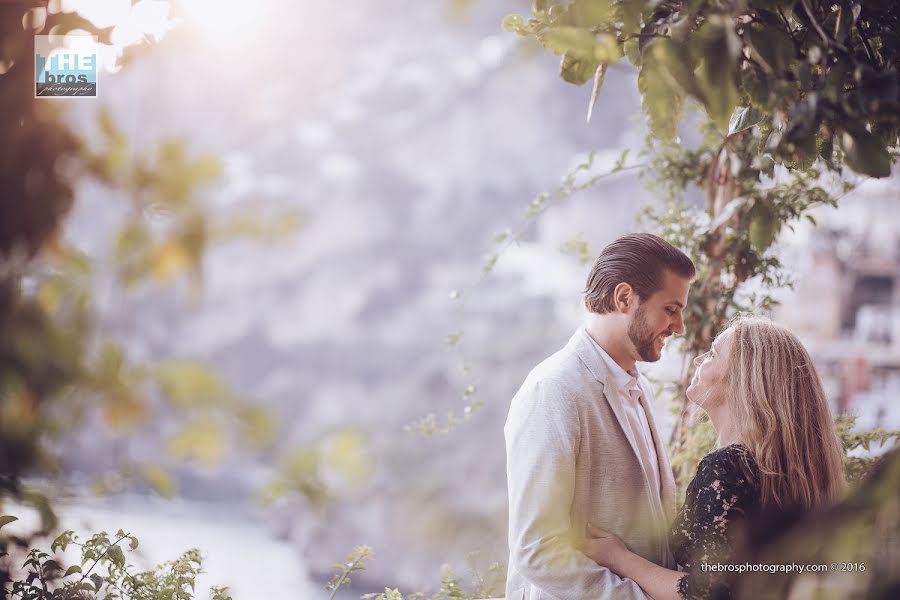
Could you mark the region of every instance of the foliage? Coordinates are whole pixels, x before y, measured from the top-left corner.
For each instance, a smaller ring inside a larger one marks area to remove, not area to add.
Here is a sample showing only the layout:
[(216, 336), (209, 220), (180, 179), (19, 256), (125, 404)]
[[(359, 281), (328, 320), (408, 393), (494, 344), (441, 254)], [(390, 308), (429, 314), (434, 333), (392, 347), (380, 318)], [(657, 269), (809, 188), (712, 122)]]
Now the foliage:
[[(815, 223), (809, 211), (817, 206), (837, 206), (839, 193), (849, 193), (859, 181), (844, 168), (867, 177), (887, 177), (897, 157), (900, 112), (900, 4), (886, 0), (828, 0), (706, 2), (691, 0), (534, 0), (531, 19), (511, 14), (503, 23), (507, 30), (536, 40), (561, 58), (560, 77), (577, 85), (594, 81), (587, 118), (598, 98), (607, 67), (625, 58), (638, 69), (637, 83), (650, 133), (645, 151), (651, 183), (667, 199), (663, 207), (644, 210), (643, 223), (692, 256), (699, 270), (685, 313), (684, 364), (674, 395), (678, 419), (670, 442), (673, 466), (682, 491), (700, 458), (714, 446), (714, 435), (708, 422), (689, 426), (690, 413), (684, 391), (693, 373), (693, 361), (736, 312), (765, 311), (774, 305), (773, 291), (792, 283), (778, 258), (776, 238), (803, 217)], [(833, 575), (765, 575), (743, 590), (740, 597), (891, 597), (897, 593), (899, 576), (889, 558), (897, 549), (897, 452), (875, 459), (851, 456), (854, 450), (898, 439), (898, 432), (852, 432), (853, 418), (837, 417), (836, 426), (844, 448), (848, 479), (863, 486), (829, 514), (812, 516), (805, 527), (791, 533), (775, 551), (764, 549), (758, 558), (779, 563), (778, 557), (806, 563), (865, 561), (876, 567), (837, 585)], [(679, 134), (693, 118), (690, 106), (702, 110), (701, 137)], [(699, 192), (702, 203), (688, 201)], [(758, 292), (747, 292), (751, 281)]]
[[(530, 20), (514, 14), (503, 20), (506, 30), (537, 39), (547, 50), (562, 56), (560, 74), (563, 80), (580, 85), (603, 75), (602, 66), (616, 63), (624, 57), (639, 70), (638, 85), (650, 129), (662, 141), (671, 142), (677, 139), (677, 124), (684, 114), (686, 99), (699, 104), (721, 135), (757, 127), (763, 134), (758, 141), (777, 161), (798, 166), (811, 163), (818, 156), (828, 162), (842, 159), (856, 172), (875, 177), (889, 176), (891, 160), (888, 149), (896, 145), (900, 126), (900, 81), (897, 70), (900, 54), (900, 6), (889, 0), (829, 0), (704, 2), (695, 0), (575, 0), (569, 1), (535, 0)], [(844, 157), (835, 157), (835, 145), (843, 151)]]
[[(167, 497), (178, 492), (168, 464), (177, 460), (210, 465), (217, 463), (228, 447), (240, 445), (254, 452), (268, 447), (275, 434), (276, 420), (253, 399), (243, 397), (212, 367), (191, 357), (166, 357), (153, 361), (138, 361), (128, 350), (130, 341), (106, 307), (123, 305), (135, 295), (187, 287), (198, 300), (202, 287), (204, 257), (213, 246), (238, 239), (277, 240), (293, 233), (303, 220), (297, 212), (275, 213), (255, 208), (222, 216), (209, 211), (209, 195), (223, 173), (217, 157), (195, 151), (182, 139), (164, 139), (147, 150), (133, 148), (109, 111), (98, 110), (93, 145), (66, 125), (63, 103), (33, 98), (33, 34), (65, 34), (76, 29), (97, 35), (101, 44), (111, 44), (111, 28), (98, 28), (69, 5), (13, 2), (0, 4), (0, 123), (6, 142), (0, 150), (0, 504), (8, 500), (34, 508), (42, 518), (34, 537), (57, 529), (52, 499), (27, 482), (59, 476), (66, 469), (61, 441), (84, 426), (101, 427), (95, 434), (124, 437), (148, 428), (160, 414), (172, 415), (175, 429), (162, 443), (161, 454), (172, 460), (144, 464), (122, 452), (114, 454), (115, 466), (93, 482), (95, 492), (117, 492), (132, 483), (148, 486)], [(63, 230), (78, 189), (88, 183), (113, 201), (97, 209), (121, 216), (104, 251), (89, 255), (64, 239)], [(9, 540), (0, 538), (0, 553), (8, 551)], [(0, 579), (10, 576), (3, 566)]]
[[(475, 600), (479, 598), (495, 597), (503, 592), (506, 576), (506, 567), (504, 563), (494, 562), (488, 568), (487, 578), (481, 574), (475, 561), (478, 552), (471, 552), (467, 556), (473, 584), (471, 592), (465, 590), (462, 578), (458, 576), (448, 564), (441, 567), (440, 588), (434, 595), (428, 595), (422, 592), (415, 592), (405, 595), (397, 588), (386, 588), (382, 593), (367, 593), (360, 597), (366, 600)], [(357, 546), (349, 555), (347, 561), (333, 566), (337, 573), (325, 587), (331, 594), (328, 600), (332, 600), (341, 586), (350, 584), (349, 573), (368, 569), (366, 562), (372, 559), (372, 550), (367, 546)]]
[(867, 453), (873, 450), (887, 448), (892, 442), (895, 446), (900, 439), (900, 430), (887, 431), (881, 428), (868, 431), (853, 431), (857, 417), (849, 415), (842, 415), (835, 418), (836, 429), (844, 451), (844, 465), (848, 480), (852, 484), (861, 483), (870, 473), (878, 472), (882, 464), (888, 459), (888, 454), (861, 456), (850, 454), (858, 450), (863, 450)]
[[(900, 5), (882, 0), (819, 2), (815, 0), (760, 2), (753, 0), (730, 2), (611, 0), (534, 1), (531, 19), (512, 14), (503, 21), (506, 30), (538, 40), (545, 48), (561, 56), (561, 78), (578, 85), (594, 79), (591, 108), (597, 97), (607, 65), (618, 63), (624, 57), (638, 69), (638, 89), (651, 134), (645, 150), (651, 184), (668, 199), (663, 209), (644, 210), (644, 223), (693, 257), (699, 272), (685, 312), (684, 367), (675, 395), (679, 417), (670, 442), (678, 481), (684, 487), (697, 457), (710, 448), (689, 444), (688, 405), (683, 393), (693, 373), (693, 358), (707, 348), (734, 312), (767, 310), (774, 304), (771, 291), (791, 283), (777, 256), (776, 237), (820, 205), (837, 206), (836, 187), (846, 194), (857, 181), (843, 172), (844, 165), (863, 176), (889, 176), (900, 131)], [(678, 127), (692, 116), (688, 106), (698, 106), (703, 114), (700, 140), (680, 140)], [(699, 191), (705, 198), (701, 207), (687, 201), (684, 196)], [(752, 280), (761, 291), (755, 295), (742, 292)]]
[[(2, 598), (20, 598), (24, 600), (92, 600), (96, 599), (123, 600), (189, 600), (194, 597), (196, 578), (202, 571), (202, 560), (199, 550), (193, 549), (184, 552), (178, 559), (159, 565), (151, 571), (139, 572), (127, 561), (124, 544), (127, 540), (127, 551), (137, 550), (139, 543), (136, 537), (119, 529), (113, 540), (106, 532), (96, 533), (82, 544), (72, 530), (66, 530), (51, 543), (50, 550), (53, 555), (35, 548), (28, 551), (22, 567), (24, 578), (3, 582)], [(56, 556), (57, 551), (65, 551), (69, 545), (80, 546), (81, 561), (66, 568)], [(226, 587), (211, 587), (210, 600), (232, 600)], [(1, 521), (11, 522), (16, 517), (3, 517)], [(7, 555), (2, 558), (8, 563), (12, 559)], [(14, 572), (7, 567), (5, 572)]]
[(821, 513), (813, 514), (778, 538), (755, 551), (753, 561), (766, 564), (793, 563), (807, 565), (825, 565), (825, 570), (820, 572), (794, 573), (772, 572), (747, 575), (738, 581), (737, 598), (763, 600), (793, 597), (815, 598), (823, 600), (840, 599), (859, 600), (877, 598), (895, 598), (900, 590), (900, 569), (896, 560), (897, 544), (900, 533), (900, 450), (895, 449), (883, 458), (845, 501)]
[(354, 548), (349, 555), (345, 563), (338, 563), (332, 566), (338, 571), (325, 587), (326, 591), (331, 592), (328, 600), (333, 600), (339, 588), (344, 585), (348, 585), (352, 582), (349, 576), (353, 572), (366, 570), (367, 566), (366, 562), (372, 558), (372, 549), (365, 545), (361, 545)]

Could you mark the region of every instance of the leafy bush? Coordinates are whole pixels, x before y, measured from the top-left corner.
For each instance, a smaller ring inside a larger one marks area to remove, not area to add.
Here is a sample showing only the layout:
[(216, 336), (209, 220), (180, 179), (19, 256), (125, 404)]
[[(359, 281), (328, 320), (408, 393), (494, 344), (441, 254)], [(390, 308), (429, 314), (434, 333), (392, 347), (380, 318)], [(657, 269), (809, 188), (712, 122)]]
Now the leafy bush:
[[(4, 582), (0, 597), (32, 600), (193, 600), (197, 576), (202, 572), (202, 558), (198, 549), (189, 549), (176, 559), (160, 565), (151, 571), (139, 572), (127, 561), (126, 552), (137, 550), (139, 543), (137, 537), (119, 530), (113, 539), (105, 532), (96, 533), (82, 543), (73, 531), (67, 529), (50, 544), (50, 553), (36, 549), (29, 550), (22, 565), (23, 577)], [(80, 546), (81, 561), (66, 568), (56, 557), (57, 550), (65, 552), (69, 545)], [(232, 600), (226, 587), (211, 587), (209, 600)], [(17, 519), (13, 516), (0, 517), (0, 527)], [(5, 553), (0, 560), (9, 562), (12, 557)], [(11, 573), (15, 571), (7, 564), (5, 571)]]

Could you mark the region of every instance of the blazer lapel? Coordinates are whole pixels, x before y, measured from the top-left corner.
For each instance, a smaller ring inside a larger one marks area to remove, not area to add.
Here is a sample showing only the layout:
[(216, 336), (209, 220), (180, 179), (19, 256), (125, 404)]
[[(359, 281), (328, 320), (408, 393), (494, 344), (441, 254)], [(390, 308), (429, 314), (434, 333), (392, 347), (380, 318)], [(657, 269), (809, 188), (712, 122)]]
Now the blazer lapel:
[(638, 463), (644, 476), (646, 490), (650, 490), (648, 475), (640, 458), (640, 454), (622, 405), (614, 386), (608, 383), (609, 371), (605, 365), (602, 358), (593, 346), (594, 342), (589, 338), (589, 334), (581, 327), (571, 339), (575, 344), (575, 349), (578, 355), (597, 381), (603, 385), (603, 393), (618, 422), (630, 445), (632, 452)]
[(675, 485), (672, 468), (669, 459), (665, 441), (661, 439), (656, 426), (652, 408), (649, 401), (646, 382), (642, 376), (640, 386), (642, 391), (640, 401), (646, 416), (653, 440), (657, 457), (660, 476), (660, 492), (662, 504), (668, 522), (672, 521), (675, 515), (676, 499)]
[(624, 409), (613, 385), (604, 384), (603, 389), (604, 395), (614, 414), (629, 443), (633, 453), (637, 460), (644, 475), (645, 482), (649, 491), (649, 481), (643, 463), (640, 458), (639, 450), (630, 425), (624, 413)]

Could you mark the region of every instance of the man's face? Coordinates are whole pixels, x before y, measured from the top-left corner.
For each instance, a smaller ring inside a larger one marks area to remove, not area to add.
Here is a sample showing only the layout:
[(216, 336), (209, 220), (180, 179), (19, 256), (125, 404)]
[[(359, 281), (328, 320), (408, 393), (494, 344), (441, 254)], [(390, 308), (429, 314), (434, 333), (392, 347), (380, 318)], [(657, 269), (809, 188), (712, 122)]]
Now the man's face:
[(690, 287), (690, 281), (665, 269), (662, 288), (648, 298), (641, 300), (629, 316), (627, 334), (637, 353), (637, 360), (651, 362), (659, 361), (666, 338), (673, 334), (680, 334), (684, 332), (683, 312)]

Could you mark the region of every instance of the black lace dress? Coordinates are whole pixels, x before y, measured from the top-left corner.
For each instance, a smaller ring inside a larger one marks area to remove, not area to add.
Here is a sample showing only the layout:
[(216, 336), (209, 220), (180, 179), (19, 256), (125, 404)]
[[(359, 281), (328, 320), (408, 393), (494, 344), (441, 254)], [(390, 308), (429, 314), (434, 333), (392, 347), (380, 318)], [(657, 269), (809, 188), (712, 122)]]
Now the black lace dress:
[(716, 450), (703, 458), (687, 490), (684, 504), (676, 517), (669, 542), (675, 559), (686, 573), (678, 582), (678, 594), (688, 600), (731, 598), (726, 580), (730, 573), (702, 567), (723, 565), (731, 562), (744, 527), (760, 513), (760, 496), (757, 465), (745, 447), (737, 444)]

